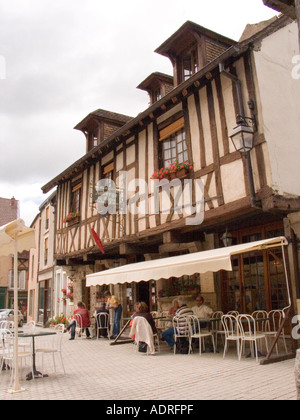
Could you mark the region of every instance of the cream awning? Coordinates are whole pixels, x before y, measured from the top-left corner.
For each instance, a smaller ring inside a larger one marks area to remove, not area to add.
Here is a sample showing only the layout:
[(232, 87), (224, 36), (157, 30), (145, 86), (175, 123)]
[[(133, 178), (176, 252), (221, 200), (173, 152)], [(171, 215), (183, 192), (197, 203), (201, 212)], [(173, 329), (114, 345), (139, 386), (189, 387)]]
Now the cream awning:
[(172, 257), (130, 264), (88, 275), (86, 278), (86, 287), (108, 284), (119, 284), (144, 281), (163, 279), (167, 279), (171, 277), (180, 277), (184, 275), (192, 275), (196, 273), (216, 272), (220, 270), (232, 271), (231, 256), (247, 252), (266, 249), (289, 244), (284, 236), (265, 240), (227, 247)]

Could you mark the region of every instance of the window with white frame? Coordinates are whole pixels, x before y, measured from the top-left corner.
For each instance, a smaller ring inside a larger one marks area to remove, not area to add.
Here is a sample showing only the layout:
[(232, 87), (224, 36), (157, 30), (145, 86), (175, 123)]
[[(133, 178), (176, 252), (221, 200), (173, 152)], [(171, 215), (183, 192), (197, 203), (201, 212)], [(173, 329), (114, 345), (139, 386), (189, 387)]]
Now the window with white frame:
[(187, 148), (185, 132), (184, 123), (184, 118), (179, 118), (179, 119), (165, 127), (160, 132), (159, 138), (161, 146), (161, 166), (165, 167), (169, 167), (171, 163), (177, 160), (181, 163), (182, 162), (188, 159), (188, 152)]
[[(26, 288), (26, 270), (22, 270), (18, 272), (18, 290), (25, 290)], [(11, 270), (9, 272), (9, 287), (10, 289), (14, 289), (14, 272), (15, 271)]]

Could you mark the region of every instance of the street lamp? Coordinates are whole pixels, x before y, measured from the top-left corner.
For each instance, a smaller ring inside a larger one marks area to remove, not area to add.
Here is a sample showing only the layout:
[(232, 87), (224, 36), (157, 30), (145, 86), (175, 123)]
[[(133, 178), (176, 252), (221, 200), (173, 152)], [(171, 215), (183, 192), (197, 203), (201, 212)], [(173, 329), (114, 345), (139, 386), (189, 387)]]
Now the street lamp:
[[(250, 153), (254, 146), (254, 133), (257, 129), (256, 120), (255, 118), (250, 118), (239, 115), (237, 117), (237, 126), (233, 130), (230, 136), (232, 142), (235, 148), (245, 159), (250, 196), (251, 205), (252, 207), (261, 208), (256, 199), (255, 195), (255, 191), (252, 167)], [(246, 120), (250, 121), (252, 127), (250, 127)]]
[(233, 236), (232, 235), (229, 231), (228, 233), (228, 228), (226, 228), (226, 232), (222, 235), (221, 239), (223, 242), (224, 247), (228, 247), (232, 245)]
[[(254, 130), (250, 127), (246, 121), (246, 117), (238, 116), (237, 119), (237, 123), (238, 125), (234, 128), (230, 137), (236, 150), (242, 154), (245, 154), (253, 149), (254, 143)], [(251, 121), (253, 121), (252, 118)]]

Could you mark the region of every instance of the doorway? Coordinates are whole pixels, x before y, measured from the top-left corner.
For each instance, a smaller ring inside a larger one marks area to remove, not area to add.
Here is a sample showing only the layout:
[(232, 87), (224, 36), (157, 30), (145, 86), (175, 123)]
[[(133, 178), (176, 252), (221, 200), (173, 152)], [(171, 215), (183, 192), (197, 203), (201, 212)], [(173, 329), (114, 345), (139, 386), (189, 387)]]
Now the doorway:
[(149, 310), (151, 310), (150, 306), (149, 291), (149, 282), (142, 281), (137, 284), (137, 292), (138, 301), (141, 302), (145, 302), (148, 306)]

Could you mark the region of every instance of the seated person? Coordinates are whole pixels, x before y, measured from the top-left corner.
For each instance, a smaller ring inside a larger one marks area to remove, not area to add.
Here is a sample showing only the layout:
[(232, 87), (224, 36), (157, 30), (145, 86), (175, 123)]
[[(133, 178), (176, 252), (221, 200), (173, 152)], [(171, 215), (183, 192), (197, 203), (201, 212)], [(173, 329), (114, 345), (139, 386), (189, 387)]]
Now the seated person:
[(192, 307), (193, 312), (200, 320), (201, 318), (204, 319), (211, 318), (214, 312), (210, 307), (204, 304), (204, 298), (201, 296), (197, 296), (196, 299), (196, 305)]
[[(188, 308), (184, 301), (183, 301), (181, 297), (179, 297), (178, 300), (179, 307), (174, 316), (184, 316), (193, 315), (193, 312), (191, 308)], [(173, 326), (167, 329), (168, 330), (163, 331), (162, 336), (163, 340), (166, 341), (168, 345), (169, 345), (172, 349), (175, 344), (174, 337), (174, 328)], [(178, 328), (180, 333), (181, 328), (186, 328), (186, 324), (182, 325), (179, 325), (175, 328)]]
[[(144, 302), (140, 302), (136, 304), (136, 311), (133, 315), (132, 317), (133, 319), (137, 317), (142, 317), (146, 319), (151, 327), (153, 334), (157, 333), (155, 322), (153, 318), (148, 309), (148, 305)], [(139, 352), (147, 352), (147, 345), (144, 341), (139, 341)], [(131, 336), (134, 341), (135, 339), (135, 335)], [(131, 326), (133, 322), (134, 321), (131, 321)]]
[[(105, 318), (100, 316), (99, 318), (98, 314), (109, 314), (109, 312), (106, 308), (106, 303), (104, 302), (100, 302), (100, 308), (95, 310), (94, 315), (94, 316), (96, 320), (96, 325), (97, 337), (101, 337), (107, 338), (108, 336), (108, 329), (106, 328), (99, 328), (103, 325), (104, 321)], [(109, 325), (109, 319), (108, 321), (108, 327)], [(101, 325), (99, 325), (99, 320), (100, 322)], [(100, 317), (100, 321), (99, 319)]]
[[(86, 338), (90, 340), (90, 333), (89, 329), (90, 325), (90, 320), (88, 311), (85, 307), (84, 303), (82, 302), (78, 302), (77, 307), (78, 305), (78, 308), (74, 310), (74, 316), (77, 314), (81, 315), (82, 323), (82, 325), (77, 325), (82, 328), (86, 330)], [(71, 331), (71, 336), (70, 340), (74, 340), (75, 339), (76, 327), (76, 322), (74, 318), (69, 325), (67, 327), (67, 331)]]
[(148, 309), (148, 305), (144, 302), (140, 302), (136, 304), (136, 311), (132, 318), (135, 318), (136, 316), (140, 316), (145, 318), (147, 320), (151, 327), (154, 335), (155, 333), (156, 335), (157, 331), (154, 319), (153, 318)]
[(172, 306), (169, 310), (168, 314), (172, 316), (174, 316), (176, 312), (179, 308), (179, 306), (178, 299), (174, 299), (172, 302)]

